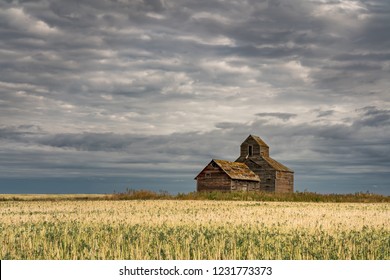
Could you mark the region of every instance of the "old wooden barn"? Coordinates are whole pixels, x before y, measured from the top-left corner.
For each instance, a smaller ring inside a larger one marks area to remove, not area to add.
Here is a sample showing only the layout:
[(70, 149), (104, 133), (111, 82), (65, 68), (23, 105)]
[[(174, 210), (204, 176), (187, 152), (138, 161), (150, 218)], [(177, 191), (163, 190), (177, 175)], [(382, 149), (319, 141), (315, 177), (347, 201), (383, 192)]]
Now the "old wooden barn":
[(251, 190), (260, 190), (260, 180), (258, 176), (248, 168), (248, 166), (243, 163), (220, 160), (213, 159), (196, 177), (197, 183), (197, 191), (201, 191), (205, 190), (209, 191), (214, 190), (228, 191), (233, 190), (240, 190), (244, 191)]
[(294, 192), (294, 172), (287, 167), (269, 156), (269, 147), (259, 136), (249, 135), (240, 146), (240, 155), (237, 160), (233, 162), (222, 160), (213, 160), (196, 176), (197, 184), (197, 191), (210, 191), (214, 190), (229, 191), (234, 190), (253, 191), (257, 190), (271, 192)]

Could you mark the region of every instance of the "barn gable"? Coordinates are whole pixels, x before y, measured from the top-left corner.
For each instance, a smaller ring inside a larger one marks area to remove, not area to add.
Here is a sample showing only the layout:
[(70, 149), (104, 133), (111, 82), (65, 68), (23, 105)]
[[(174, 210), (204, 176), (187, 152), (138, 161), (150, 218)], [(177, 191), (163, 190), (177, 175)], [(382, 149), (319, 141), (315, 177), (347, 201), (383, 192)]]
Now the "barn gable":
[(252, 135), (249, 135), (245, 141), (241, 144), (240, 149), (240, 157), (248, 157), (265, 156), (269, 156), (269, 147), (260, 137)]

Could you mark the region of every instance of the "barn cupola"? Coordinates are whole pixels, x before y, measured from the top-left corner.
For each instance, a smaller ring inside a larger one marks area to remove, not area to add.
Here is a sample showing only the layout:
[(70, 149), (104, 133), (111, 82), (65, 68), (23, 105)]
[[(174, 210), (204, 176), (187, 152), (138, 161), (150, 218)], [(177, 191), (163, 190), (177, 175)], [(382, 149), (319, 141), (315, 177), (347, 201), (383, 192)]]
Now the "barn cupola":
[(255, 157), (264, 156), (269, 157), (269, 147), (260, 137), (252, 135), (249, 135), (245, 141), (241, 144), (240, 149), (240, 157)]

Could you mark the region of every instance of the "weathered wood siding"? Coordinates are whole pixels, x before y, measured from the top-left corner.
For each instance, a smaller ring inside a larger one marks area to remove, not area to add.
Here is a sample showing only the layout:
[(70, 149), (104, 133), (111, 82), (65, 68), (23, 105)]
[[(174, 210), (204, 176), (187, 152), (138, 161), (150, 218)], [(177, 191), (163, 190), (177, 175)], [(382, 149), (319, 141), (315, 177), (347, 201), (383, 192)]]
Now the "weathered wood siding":
[(253, 181), (237, 180), (232, 180), (232, 185), (231, 190), (236, 191), (256, 191), (260, 190), (260, 182)]
[(261, 158), (256, 158), (256, 161), (260, 163), (261, 164), (257, 164), (252, 161), (248, 159), (242, 158), (241, 157), (236, 161), (245, 163), (253, 172), (259, 176), (261, 181), (260, 184), (260, 190), (263, 191), (271, 192), (275, 192), (275, 182), (276, 172), (266, 161)]
[(230, 191), (231, 187), (231, 180), (229, 176), (218, 167), (214, 167), (210, 164), (198, 175), (197, 180), (197, 191), (212, 191), (216, 190), (223, 191)]
[(293, 174), (294, 173), (277, 171), (276, 174), (276, 178), (275, 191), (278, 192), (293, 192), (294, 186), (294, 182), (293, 184), (294, 178), (293, 179)]
[(240, 157), (236, 161), (245, 163), (253, 172), (259, 176), (261, 180), (260, 185), (260, 190), (270, 192), (294, 192), (294, 174), (291, 172), (280, 171), (276, 170), (263, 159), (259, 157), (255, 159), (256, 163), (249, 159)]
[(250, 138), (249, 138), (241, 144), (240, 149), (240, 157), (244, 157), (249, 156), (249, 146), (252, 146), (253, 151), (252, 156), (261, 156), (259, 155), (269, 156), (269, 148), (264, 146), (261, 147), (254, 139)]

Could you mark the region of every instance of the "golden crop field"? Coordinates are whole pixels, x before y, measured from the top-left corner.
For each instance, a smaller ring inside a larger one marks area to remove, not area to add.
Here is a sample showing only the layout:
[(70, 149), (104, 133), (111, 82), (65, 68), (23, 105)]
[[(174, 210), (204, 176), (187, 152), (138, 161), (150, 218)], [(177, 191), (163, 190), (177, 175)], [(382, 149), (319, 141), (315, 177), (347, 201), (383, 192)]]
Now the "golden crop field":
[(289, 202), (205, 201), (153, 200), (112, 201), (108, 200), (86, 201), (63, 201), (0, 201), (0, 259), (187, 259), (360, 259), (390, 259), (390, 203), (323, 203)]

